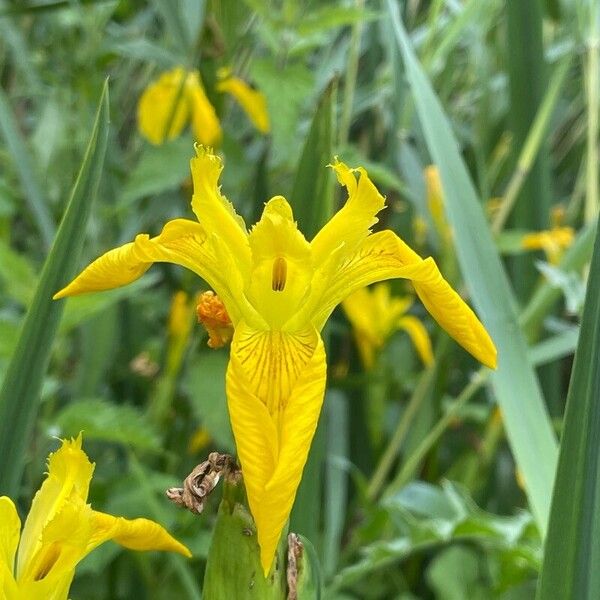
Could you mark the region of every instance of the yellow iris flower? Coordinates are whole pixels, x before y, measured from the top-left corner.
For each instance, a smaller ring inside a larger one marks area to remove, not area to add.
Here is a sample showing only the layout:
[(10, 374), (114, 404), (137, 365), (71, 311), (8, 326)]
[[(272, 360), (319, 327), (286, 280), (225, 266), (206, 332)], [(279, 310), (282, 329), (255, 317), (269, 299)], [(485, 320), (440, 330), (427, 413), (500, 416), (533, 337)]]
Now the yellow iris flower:
[(368, 370), (374, 367), (376, 353), (381, 349), (392, 334), (398, 330), (404, 330), (410, 337), (420, 357), (425, 365), (430, 365), (433, 361), (433, 356), (430, 338), (426, 328), (416, 317), (405, 314), (412, 304), (412, 300), (408, 298), (391, 297), (390, 286), (384, 282), (370, 288), (361, 288), (357, 290), (342, 302), (343, 308), (352, 326), (359, 353), (364, 367)]
[(524, 235), (521, 241), (522, 248), (529, 250), (542, 250), (551, 264), (558, 264), (564, 250), (572, 244), (575, 235), (574, 228), (566, 226), (556, 226), (551, 229), (532, 233)]
[[(206, 94), (198, 71), (187, 71), (182, 67), (178, 67), (163, 73), (145, 89), (138, 103), (138, 129), (152, 144), (159, 145), (166, 140), (176, 139), (190, 120), (195, 139), (202, 144), (212, 146), (219, 145), (222, 137), (221, 125), (215, 110)], [(220, 80), (217, 85), (217, 91), (229, 93), (240, 105), (256, 128), (262, 133), (269, 133), (270, 127), (265, 96), (260, 92), (253, 89), (242, 80), (232, 75), (230, 69), (220, 69), (219, 74)]]
[(309, 243), (298, 229), (289, 204), (281, 195), (266, 202), (260, 221), (249, 230), (219, 189), (222, 161), (208, 149), (198, 145), (191, 166), (194, 190), (191, 206), (199, 222), (179, 218), (168, 222), (158, 236), (138, 235), (133, 242), (111, 250), (92, 263), (54, 298), (119, 287), (140, 278), (154, 262), (167, 262), (185, 266), (203, 278), (222, 299), (234, 329), (226, 381), (228, 408), (252, 514), (255, 519), (265, 575), (269, 571), (282, 530), (289, 516), (321, 410), (326, 380), (326, 356), (320, 332), (335, 307), (356, 290), (379, 281), (394, 278), (409, 278), (422, 302), (443, 328), (479, 360), (492, 368), (497, 363), (495, 346), (479, 320), (442, 276), (432, 258), (422, 259), (390, 230), (370, 233), (385, 202), (363, 168), (352, 169), (337, 161), (331, 166), (349, 195), (346, 203)]
[(94, 467), (82, 449), (80, 436), (76, 439), (63, 441), (59, 450), (49, 456), (47, 477), (34, 499), (22, 532), (20, 520), (13, 502), (6, 496), (0, 497), (0, 597), (7, 600), (41, 599), (48, 600), (66, 600), (77, 564), (90, 552), (106, 541), (112, 540), (127, 548), (138, 550), (167, 550), (190, 556), (189, 550), (155, 522), (145, 519), (128, 520), (93, 510), (87, 502), (88, 490)]

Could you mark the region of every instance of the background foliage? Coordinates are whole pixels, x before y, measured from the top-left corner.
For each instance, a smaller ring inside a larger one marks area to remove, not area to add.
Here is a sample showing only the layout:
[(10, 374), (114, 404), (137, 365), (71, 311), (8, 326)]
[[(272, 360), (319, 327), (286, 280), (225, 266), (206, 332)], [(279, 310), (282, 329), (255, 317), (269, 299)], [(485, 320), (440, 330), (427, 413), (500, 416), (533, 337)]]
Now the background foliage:
[[(178, 65), (198, 69), (223, 125), (224, 192), (250, 223), (271, 195), (288, 196), (305, 231), (311, 231), (342, 199), (324, 167), (335, 154), (350, 165), (364, 165), (389, 201), (380, 226), (395, 230), (423, 255), (434, 255), (445, 275), (475, 306), (498, 345), (500, 369), (491, 376), (437, 329), (417, 302), (409, 312), (423, 320), (433, 339), (435, 363), (425, 369), (405, 333), (394, 333), (369, 371), (360, 364), (350, 323), (339, 308), (328, 325), (329, 383), (322, 419), (290, 526), (313, 541), (328, 598), (532, 599), (542, 562), (542, 539), (547, 528), (560, 433), (598, 209), (598, 6), (593, 2), (497, 0), (278, 1), (126, 0), (16, 2), (0, 1), (0, 377), (3, 415), (18, 402), (36, 418), (23, 431), (23, 478), (9, 490), (25, 514), (57, 438), (84, 432), (85, 448), (97, 467), (90, 498), (97, 510), (156, 519), (190, 547), (195, 559), (125, 552), (113, 544), (101, 547), (79, 567), (71, 598), (198, 598), (218, 502), (215, 497), (201, 518), (172, 507), (163, 496), (212, 450), (235, 452), (223, 395), (227, 350), (210, 350), (203, 329), (194, 323), (189, 333), (178, 334), (168, 325), (172, 298), (181, 290), (190, 298), (189, 321), (194, 319), (193, 297), (206, 286), (191, 273), (161, 264), (131, 287), (67, 301), (55, 337), (39, 294), (49, 280), (43, 266), (71, 195), (87, 214), (71, 237), (70, 261), (82, 260), (59, 274), (61, 287), (72, 270), (142, 231), (157, 233), (165, 220), (190, 214), (192, 133), (153, 147), (136, 130), (136, 104), (144, 88), (161, 72)], [(265, 94), (273, 131), (266, 137), (255, 131), (239, 107), (215, 91), (217, 69), (226, 65)], [(575, 241), (558, 262), (521, 247), (524, 233), (550, 228), (558, 221), (575, 229)], [(449, 237), (433, 222), (423, 170), (434, 162), (441, 176)], [(110, 81), (106, 152), (100, 176), (102, 124), (85, 159), (106, 76)], [(36, 361), (18, 349), (27, 309), (42, 324)], [(587, 489), (580, 524), (593, 521), (595, 477)], [(586, 454), (573, 443), (562, 451), (563, 470)], [(587, 415), (594, 415), (593, 383), (572, 387), (571, 396), (588, 393)], [(577, 476), (598, 476), (590, 458)], [(410, 295), (410, 286), (394, 282), (394, 294)], [(591, 333), (580, 351), (594, 357)], [(4, 487), (9, 469), (4, 452), (0, 464)], [(577, 536), (552, 538), (577, 547)], [(558, 476), (563, 492), (575, 484)], [(591, 331), (598, 311), (588, 310)], [(32, 385), (16, 388), (13, 376)], [(599, 437), (592, 427), (587, 448)], [(100, 177), (94, 205), (94, 176)], [(581, 595), (594, 590), (581, 582)]]

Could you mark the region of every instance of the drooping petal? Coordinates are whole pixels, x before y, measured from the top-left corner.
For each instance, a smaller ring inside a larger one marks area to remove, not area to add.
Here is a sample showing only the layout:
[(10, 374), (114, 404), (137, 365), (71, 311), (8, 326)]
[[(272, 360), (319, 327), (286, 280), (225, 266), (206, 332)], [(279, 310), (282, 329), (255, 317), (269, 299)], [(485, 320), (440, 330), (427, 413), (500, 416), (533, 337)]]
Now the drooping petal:
[(176, 552), (190, 558), (191, 554), (188, 548), (171, 536), (162, 526), (155, 522), (144, 518), (139, 518), (131, 520), (121, 517), (117, 517), (97, 511), (92, 511), (92, 522), (93, 532), (88, 545), (87, 552), (108, 540), (112, 540), (127, 548), (134, 550), (159, 550)]
[(143, 275), (154, 262), (167, 262), (183, 266), (191, 270), (207, 281), (223, 298), (232, 317), (238, 313), (230, 292), (230, 281), (239, 277), (232, 262), (226, 259), (219, 261), (215, 255), (215, 246), (218, 240), (209, 238), (205, 230), (198, 222), (182, 219), (177, 219), (167, 223), (160, 234), (153, 238), (146, 234), (139, 234), (134, 241), (109, 251), (90, 264), (67, 286), (54, 295), (55, 299), (96, 291), (106, 290), (129, 284)]
[(313, 310), (312, 322), (317, 329), (321, 328), (335, 306), (356, 289), (378, 281), (395, 278), (405, 278), (411, 280), (419, 297), (429, 312), (452, 337), (484, 365), (495, 368), (496, 362), (496, 349), (488, 333), (472, 311), (442, 276), (433, 258), (422, 259), (398, 237), (389, 230), (370, 235), (355, 253), (338, 264), (333, 256), (331, 260), (331, 268), (326, 262), (315, 279), (314, 290), (305, 310)]
[[(366, 171), (361, 167), (354, 169), (350, 168), (342, 162), (336, 161), (332, 166), (340, 183), (347, 188), (348, 198), (345, 204), (316, 235), (311, 244), (315, 264), (319, 265), (328, 260), (332, 253), (343, 244), (344, 250), (343, 255), (353, 253), (369, 234), (372, 226), (378, 222), (377, 214), (385, 207), (385, 199), (370, 180)], [(355, 176), (355, 172), (359, 173), (358, 182)]]
[(222, 132), (219, 120), (215, 110), (207, 97), (198, 72), (193, 72), (188, 75), (186, 83), (186, 92), (191, 113), (192, 121), (192, 127), (195, 138), (199, 143), (209, 146), (217, 146), (221, 143)]
[(217, 90), (220, 92), (229, 93), (239, 104), (255, 127), (263, 134), (267, 134), (270, 130), (270, 123), (267, 108), (267, 104), (265, 96), (261, 92), (250, 87), (247, 83), (240, 79), (231, 75), (230, 70), (222, 73), (223, 77), (217, 84)]
[(397, 324), (398, 328), (405, 331), (410, 337), (421, 359), (426, 366), (432, 365), (434, 359), (430, 337), (424, 325), (418, 318), (411, 315), (407, 315), (400, 318)]
[(170, 71), (163, 73), (158, 80), (150, 84), (143, 93), (138, 104), (138, 127), (143, 136), (153, 144), (158, 145), (162, 144), (166, 138), (170, 140), (178, 136), (188, 121), (190, 112), (189, 103), (186, 98), (185, 85), (186, 72), (183, 68), (178, 67)]
[[(14, 561), (20, 536), (21, 524), (15, 505), (10, 498), (3, 496), (0, 499), (0, 571), (12, 575), (14, 567)], [(0, 591), (3, 589), (0, 584)]]
[(290, 513), (317, 423), (323, 399), (326, 375), (326, 361), (322, 340), (313, 328), (293, 333), (277, 331), (256, 331), (242, 323), (236, 328), (227, 375), (227, 394), (229, 410), (251, 511), (257, 526), (258, 539), (261, 550), (261, 562), (266, 575), (270, 569), (282, 531)]
[(77, 438), (70, 440), (63, 440), (61, 447), (49, 456), (48, 465), (48, 476), (35, 496), (24, 526), (19, 547), (16, 573), (18, 579), (25, 573), (31, 570), (42, 541), (43, 534), (46, 527), (65, 507), (70, 502), (79, 501), (85, 503), (87, 497), (94, 466), (81, 448), (82, 440), (80, 434)]

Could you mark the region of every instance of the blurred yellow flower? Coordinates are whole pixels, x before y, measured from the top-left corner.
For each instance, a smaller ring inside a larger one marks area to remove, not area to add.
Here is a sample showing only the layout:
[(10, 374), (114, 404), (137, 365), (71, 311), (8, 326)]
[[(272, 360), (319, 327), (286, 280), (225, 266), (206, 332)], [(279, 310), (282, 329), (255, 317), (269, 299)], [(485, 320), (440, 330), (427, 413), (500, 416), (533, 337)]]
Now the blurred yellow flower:
[(226, 380), (228, 406), (250, 508), (256, 524), (264, 573), (269, 573), (283, 527), (289, 517), (321, 409), (326, 381), (326, 356), (320, 332), (335, 307), (356, 290), (385, 279), (409, 278), (426, 308), (446, 331), (485, 365), (496, 366), (496, 349), (481, 322), (442, 276), (433, 258), (423, 259), (391, 231), (370, 232), (386, 202), (362, 168), (351, 169), (337, 160), (332, 166), (340, 183), (346, 188), (349, 199), (309, 243), (298, 229), (289, 204), (281, 195), (267, 201), (260, 220), (248, 231), (245, 223), (219, 189), (222, 161), (207, 148), (196, 146), (197, 155), (191, 162), (194, 191), (191, 207), (199, 221), (180, 219), (169, 221), (157, 237), (141, 234), (132, 242), (111, 250), (93, 262), (54, 298), (114, 288), (130, 283), (144, 274), (154, 262), (168, 262), (185, 266), (199, 275), (218, 293), (234, 328)]
[(265, 95), (258, 91), (252, 88), (244, 81), (232, 75), (231, 69), (227, 68), (223, 68), (218, 71), (219, 82), (216, 87), (217, 91), (228, 93), (237, 101), (255, 127), (263, 134), (269, 133), (270, 129), (270, 125)]
[(179, 289), (172, 297), (168, 321), (168, 330), (170, 335), (174, 338), (187, 338), (191, 330), (193, 323), (193, 318), (195, 305), (195, 301), (191, 301), (187, 293)]
[[(156, 146), (177, 137), (190, 121), (195, 138), (199, 143), (210, 146), (216, 146), (220, 144), (222, 136), (221, 126), (214, 108), (207, 97), (198, 71), (187, 71), (182, 67), (177, 67), (162, 74), (144, 90), (138, 104), (138, 127), (143, 136)], [(217, 91), (230, 94), (239, 104), (255, 127), (264, 135), (270, 131), (266, 100), (262, 93), (253, 89), (241, 79), (233, 76), (229, 68), (219, 69), (218, 76)]]
[(442, 243), (445, 244), (449, 242), (451, 238), (451, 231), (445, 216), (444, 210), (443, 191), (438, 168), (434, 165), (429, 165), (424, 170), (424, 175), (426, 186), (427, 204), (436, 230)]
[(6, 496), (0, 497), (0, 597), (7, 600), (66, 600), (77, 564), (90, 552), (106, 541), (112, 540), (127, 548), (138, 550), (159, 550), (174, 551), (189, 557), (190, 551), (155, 522), (145, 519), (130, 520), (95, 511), (87, 502), (88, 490), (94, 467), (81, 448), (81, 434), (77, 439), (63, 440), (61, 448), (49, 456), (47, 477), (34, 498), (22, 532), (20, 520), (13, 502)]
[(398, 330), (404, 330), (411, 338), (420, 357), (425, 365), (430, 365), (433, 361), (433, 356), (430, 338), (426, 328), (416, 317), (405, 314), (412, 304), (412, 300), (408, 298), (391, 297), (389, 284), (381, 283), (370, 288), (361, 288), (357, 290), (342, 302), (343, 308), (353, 328), (354, 335), (363, 365), (367, 369), (374, 367), (376, 354), (385, 344), (391, 335)]
[(176, 67), (170, 71), (164, 72), (144, 90), (138, 104), (138, 126), (140, 131), (152, 144), (159, 145), (166, 140), (177, 138), (190, 119), (196, 140), (206, 145), (219, 145), (222, 136), (221, 127), (214, 108), (207, 97), (197, 71), (187, 72), (183, 67)]
[(189, 441), (187, 451), (191, 454), (195, 454), (207, 446), (212, 439), (210, 434), (206, 428), (201, 426), (196, 429)]
[(560, 261), (563, 251), (571, 245), (573, 241), (575, 233), (572, 227), (564, 227), (556, 226), (549, 230), (534, 232), (524, 235), (521, 241), (522, 248), (529, 250), (542, 250), (545, 254), (549, 263), (556, 264)]

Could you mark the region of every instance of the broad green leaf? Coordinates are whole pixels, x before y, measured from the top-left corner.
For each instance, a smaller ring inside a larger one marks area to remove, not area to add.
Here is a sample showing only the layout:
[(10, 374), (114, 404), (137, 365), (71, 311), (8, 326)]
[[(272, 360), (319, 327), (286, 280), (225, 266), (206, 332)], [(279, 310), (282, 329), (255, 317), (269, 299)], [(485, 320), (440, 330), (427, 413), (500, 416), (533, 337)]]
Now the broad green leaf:
[(52, 431), (56, 427), (61, 438), (75, 436), (82, 431), (86, 440), (94, 439), (109, 442), (114, 442), (142, 450), (150, 450), (157, 451), (161, 450), (160, 437), (142, 413), (133, 406), (122, 404), (118, 405), (101, 399), (89, 399), (71, 403), (52, 420)]
[(52, 295), (67, 282), (76, 269), (85, 234), (85, 228), (98, 187), (102, 171), (108, 136), (108, 81), (103, 89), (95, 122), (79, 174), (73, 188), (68, 205), (49, 255), (44, 265), (34, 298), (26, 316), (18, 343), (0, 389), (0, 455), (2, 459), (0, 470), (0, 492), (15, 496), (18, 491), (27, 449), (37, 413), (40, 390), (50, 357), (53, 342), (64, 307), (64, 302), (52, 301)]
[(545, 534), (549, 513), (550, 501), (557, 456), (557, 445), (536, 375), (527, 358), (527, 346), (518, 324), (516, 303), (496, 249), (480, 203), (463, 161), (450, 125), (436, 96), (412, 49), (408, 36), (400, 20), (397, 6), (390, 0), (386, 0), (396, 39), (404, 58), (406, 74), (415, 99), (415, 104), (430, 154), (440, 171), (445, 196), (447, 215), (455, 233), (454, 239), (459, 262), (473, 301), (498, 350), (498, 369), (492, 375), (491, 379), (498, 402), (502, 410), (509, 442), (525, 481), (528, 499), (541, 531)]
[(539, 600), (596, 600), (600, 595), (600, 486), (600, 237), (597, 237), (591, 266), (579, 340), (574, 362), (568, 394), (562, 437), (543, 566), (538, 591)]

